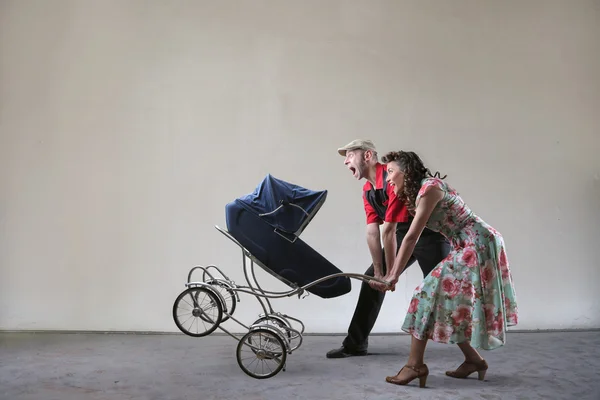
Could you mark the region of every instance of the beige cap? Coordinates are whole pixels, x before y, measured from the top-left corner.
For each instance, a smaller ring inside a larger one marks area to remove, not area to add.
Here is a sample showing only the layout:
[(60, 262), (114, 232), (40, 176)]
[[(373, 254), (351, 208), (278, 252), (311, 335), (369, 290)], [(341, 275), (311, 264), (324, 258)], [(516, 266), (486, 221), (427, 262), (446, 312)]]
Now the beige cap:
[(343, 156), (346, 156), (346, 152), (350, 150), (354, 150), (359, 149), (376, 151), (375, 146), (371, 140), (357, 139), (338, 149), (338, 153)]

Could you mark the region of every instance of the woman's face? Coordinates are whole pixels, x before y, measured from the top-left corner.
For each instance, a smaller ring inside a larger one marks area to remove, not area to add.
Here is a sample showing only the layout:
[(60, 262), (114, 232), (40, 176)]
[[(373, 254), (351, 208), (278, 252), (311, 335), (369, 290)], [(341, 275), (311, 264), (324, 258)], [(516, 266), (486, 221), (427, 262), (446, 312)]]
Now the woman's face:
[(399, 165), (395, 162), (391, 162), (386, 165), (387, 171), (387, 176), (386, 180), (393, 188), (394, 193), (398, 196), (403, 191), (404, 187), (404, 173), (400, 171)]

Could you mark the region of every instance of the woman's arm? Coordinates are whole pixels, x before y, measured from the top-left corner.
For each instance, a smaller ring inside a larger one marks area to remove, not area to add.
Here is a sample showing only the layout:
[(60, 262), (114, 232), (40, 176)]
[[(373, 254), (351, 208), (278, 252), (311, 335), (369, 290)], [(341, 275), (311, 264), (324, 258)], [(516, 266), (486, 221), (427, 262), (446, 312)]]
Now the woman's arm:
[(393, 288), (398, 280), (413, 252), (415, 247), (426, 224), (438, 202), (443, 198), (444, 193), (439, 187), (431, 186), (420, 198), (415, 212), (415, 216), (407, 233), (402, 241), (400, 248), (394, 262), (393, 267), (389, 270), (384, 279), (389, 282)]
[[(386, 275), (390, 268), (388, 267), (393, 265), (398, 247), (397, 248), (396, 233), (396, 229), (397, 223), (393, 222), (384, 222), (382, 229), (382, 239), (385, 257)], [(378, 278), (383, 278), (384, 274), (382, 273)]]

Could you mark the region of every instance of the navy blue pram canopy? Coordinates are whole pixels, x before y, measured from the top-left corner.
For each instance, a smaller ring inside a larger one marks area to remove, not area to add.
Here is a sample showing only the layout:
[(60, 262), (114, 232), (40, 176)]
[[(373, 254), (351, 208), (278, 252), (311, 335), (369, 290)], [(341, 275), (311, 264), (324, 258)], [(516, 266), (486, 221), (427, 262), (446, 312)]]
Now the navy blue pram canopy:
[[(253, 192), (232, 201), (225, 206), (226, 212), (227, 229), (232, 236), (259, 261), (259, 265), (271, 274), (292, 287), (302, 287), (328, 276), (341, 273), (338, 268), (299, 237), (302, 232), (323, 205), (327, 195), (327, 190), (315, 191), (275, 178), (268, 174)], [(350, 279), (345, 276), (337, 276), (322, 281), (311, 286), (305, 290), (324, 298), (338, 297), (351, 291)]]
[(276, 178), (268, 174), (253, 192), (237, 199), (238, 203), (251, 212), (255, 214), (278, 231), (287, 234), (298, 237), (319, 210), (328, 195), (326, 190), (315, 191)]

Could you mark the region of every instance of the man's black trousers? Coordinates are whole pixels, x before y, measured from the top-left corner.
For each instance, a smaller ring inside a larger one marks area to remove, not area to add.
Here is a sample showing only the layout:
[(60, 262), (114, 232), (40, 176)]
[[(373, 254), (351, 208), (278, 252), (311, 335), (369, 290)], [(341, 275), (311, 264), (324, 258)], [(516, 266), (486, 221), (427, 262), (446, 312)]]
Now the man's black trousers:
[[(368, 346), (368, 337), (376, 321), (386, 294), (371, 288), (368, 283), (363, 282), (355, 311), (348, 330), (348, 334), (342, 345), (349, 351), (365, 351)], [(425, 228), (407, 264), (407, 268), (417, 261), (425, 277), (450, 253), (450, 244), (443, 235)], [(396, 235), (398, 250), (410, 226), (410, 223), (397, 223)], [(372, 263), (364, 275), (374, 276), (374, 267)], [(384, 253), (383, 262), (383, 274), (385, 275), (387, 269)]]

